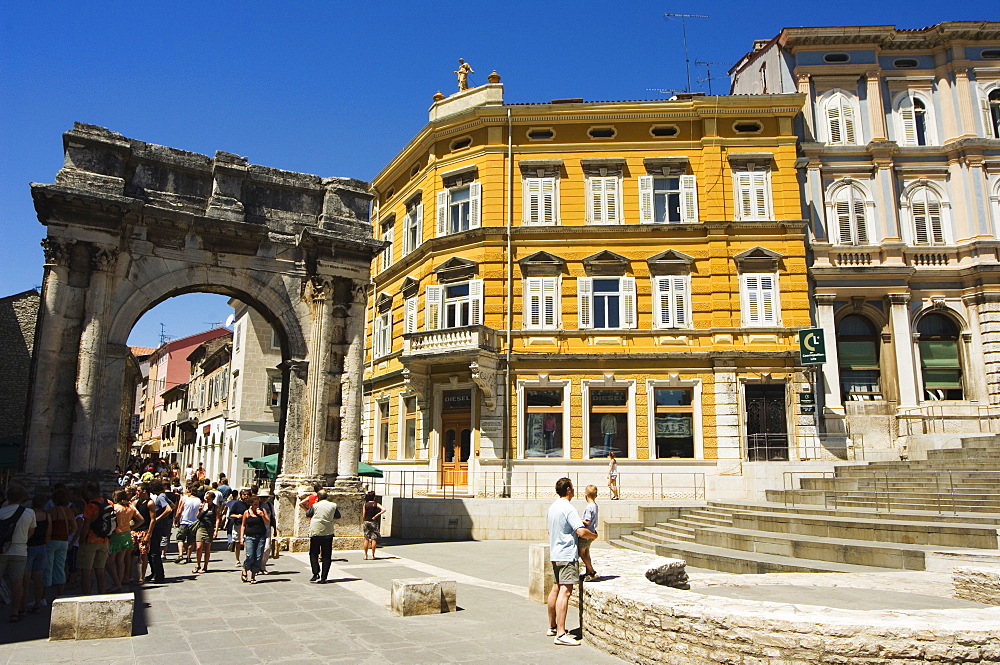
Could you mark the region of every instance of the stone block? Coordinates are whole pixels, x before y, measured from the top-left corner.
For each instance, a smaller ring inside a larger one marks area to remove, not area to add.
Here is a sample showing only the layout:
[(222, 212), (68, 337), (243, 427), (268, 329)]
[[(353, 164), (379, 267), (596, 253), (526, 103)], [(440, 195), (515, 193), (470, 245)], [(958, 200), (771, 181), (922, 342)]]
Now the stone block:
[(551, 563), (549, 559), (549, 544), (535, 544), (530, 546), (529, 553), (529, 600), (539, 603), (545, 604), (554, 580)]
[(50, 640), (80, 640), (131, 636), (134, 606), (134, 595), (129, 593), (60, 598), (53, 601), (51, 612), (50, 629)]
[(662, 559), (646, 570), (645, 575), (647, 579), (656, 584), (686, 590), (691, 588), (688, 582), (688, 576), (685, 569), (687, 563), (683, 560), (669, 559)]
[(456, 581), (437, 577), (414, 579), (393, 579), (390, 597), (390, 604), (393, 611), (400, 616), (408, 616), (434, 614), (456, 611), (456, 595), (457, 585)]

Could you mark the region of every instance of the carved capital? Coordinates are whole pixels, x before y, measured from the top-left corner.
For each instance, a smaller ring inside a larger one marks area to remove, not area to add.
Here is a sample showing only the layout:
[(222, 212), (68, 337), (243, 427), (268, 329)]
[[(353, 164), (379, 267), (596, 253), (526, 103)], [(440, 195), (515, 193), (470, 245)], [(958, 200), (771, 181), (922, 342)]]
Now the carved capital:
[(418, 374), (414, 372), (409, 368), (403, 368), (402, 373), (407, 389), (417, 394), (422, 398), (426, 398), (428, 394), (429, 384), (429, 377), (424, 374)]
[(333, 284), (330, 278), (318, 275), (311, 275), (303, 281), (303, 299), (315, 302), (329, 299), (333, 293)]
[(116, 263), (119, 252), (118, 248), (114, 246), (94, 244), (92, 246), (91, 263), (93, 270), (97, 271), (108, 272), (112, 271)]
[(836, 295), (832, 294), (815, 294), (814, 297), (815, 301), (818, 305), (825, 306), (832, 306), (836, 300)]
[(891, 293), (886, 295), (886, 297), (891, 305), (895, 306), (898, 305), (906, 305), (910, 302), (911, 298), (910, 293)]
[(281, 369), (288, 371), (299, 379), (305, 381), (308, 376), (309, 361), (300, 359), (290, 359), (284, 361), (277, 366)]
[(473, 361), (469, 366), (471, 377), (478, 387), (482, 391), (487, 409), (491, 411), (495, 410), (496, 404), (497, 391), (496, 387), (497, 373), (495, 367), (482, 366), (479, 362)]
[(76, 241), (71, 239), (66, 239), (50, 237), (46, 237), (40, 243), (43, 249), (46, 265), (63, 266), (68, 266), (72, 248)]

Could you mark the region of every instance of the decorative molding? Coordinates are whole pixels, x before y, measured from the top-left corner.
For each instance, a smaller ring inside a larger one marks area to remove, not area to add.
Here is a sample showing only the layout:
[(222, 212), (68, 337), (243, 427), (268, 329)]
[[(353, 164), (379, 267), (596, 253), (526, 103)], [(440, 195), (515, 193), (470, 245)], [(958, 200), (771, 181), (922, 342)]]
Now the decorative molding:
[(278, 368), (295, 375), (295, 377), (303, 381), (307, 380), (308, 376), (309, 361), (302, 359), (290, 359), (281, 362), (278, 366)]
[(496, 390), (497, 374), (496, 368), (492, 366), (483, 366), (479, 360), (487, 360), (481, 356), (480, 359), (469, 364), (471, 378), (482, 392), (487, 410), (491, 411), (495, 411), (496, 407), (497, 389)]
[(109, 272), (113, 270), (119, 254), (119, 250), (116, 246), (93, 244), (92, 247), (91, 261), (92, 269), (96, 271)]
[(609, 250), (604, 250), (582, 259), (587, 275), (623, 276), (629, 270), (630, 264), (629, 259), (623, 256)]
[(50, 236), (42, 239), (41, 244), (44, 254), (46, 265), (61, 266), (68, 266), (72, 248), (76, 241), (71, 239), (55, 238)]
[(517, 261), (523, 276), (527, 277), (536, 276), (557, 276), (563, 273), (566, 268), (566, 260), (560, 257), (545, 251), (541, 250)]

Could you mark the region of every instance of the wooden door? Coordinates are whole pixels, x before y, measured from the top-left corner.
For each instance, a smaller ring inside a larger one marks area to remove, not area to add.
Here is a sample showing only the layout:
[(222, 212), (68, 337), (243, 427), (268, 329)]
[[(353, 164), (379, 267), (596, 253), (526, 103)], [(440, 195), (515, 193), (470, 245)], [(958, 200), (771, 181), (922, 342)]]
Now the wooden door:
[(466, 486), (468, 481), (468, 462), (471, 450), (471, 412), (446, 412), (442, 417), (441, 458), (442, 486)]

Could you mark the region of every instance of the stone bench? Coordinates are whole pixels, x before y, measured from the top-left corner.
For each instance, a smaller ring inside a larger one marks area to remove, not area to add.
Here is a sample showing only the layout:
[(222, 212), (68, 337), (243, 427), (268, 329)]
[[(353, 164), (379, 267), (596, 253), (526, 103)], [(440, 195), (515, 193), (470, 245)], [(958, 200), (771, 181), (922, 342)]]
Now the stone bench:
[(52, 602), (49, 640), (81, 640), (120, 637), (130, 637), (132, 633), (134, 602), (134, 595), (130, 593), (121, 593), (75, 597), (58, 598)]
[(436, 577), (412, 579), (393, 579), (390, 597), (390, 604), (393, 611), (400, 616), (408, 616), (434, 614), (456, 611), (456, 597), (457, 581)]

